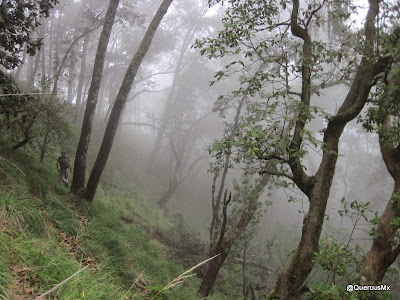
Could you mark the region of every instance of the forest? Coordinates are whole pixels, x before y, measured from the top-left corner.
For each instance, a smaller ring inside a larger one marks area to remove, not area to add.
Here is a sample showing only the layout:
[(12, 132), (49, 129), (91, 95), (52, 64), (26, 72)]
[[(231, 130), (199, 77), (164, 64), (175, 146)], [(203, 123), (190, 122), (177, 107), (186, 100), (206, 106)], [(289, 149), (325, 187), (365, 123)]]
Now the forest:
[(2, 0), (0, 9), (0, 299), (208, 299), (212, 300), (233, 299), (329, 299), (400, 299), (400, 101), (400, 2), (396, 0), (106, 0)]

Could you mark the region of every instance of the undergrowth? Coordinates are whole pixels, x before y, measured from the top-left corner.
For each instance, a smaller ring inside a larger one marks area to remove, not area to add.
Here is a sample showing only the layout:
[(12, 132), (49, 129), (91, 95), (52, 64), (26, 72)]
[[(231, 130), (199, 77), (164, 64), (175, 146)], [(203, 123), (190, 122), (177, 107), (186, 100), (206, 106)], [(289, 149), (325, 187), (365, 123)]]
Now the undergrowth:
[[(196, 292), (200, 283), (199, 278), (191, 277), (167, 290), (163, 288), (186, 269), (176, 260), (171, 259), (170, 250), (159, 238), (162, 234), (173, 243), (179, 243), (179, 235), (186, 231), (181, 220), (178, 225), (174, 219), (165, 215), (148, 196), (137, 191), (131, 191), (127, 185), (118, 188), (105, 185), (100, 188), (94, 201), (89, 204), (71, 194), (59, 181), (54, 162), (57, 156), (51, 155), (41, 164), (28, 153), (21, 151), (11, 152), (4, 145), (0, 150), (0, 268), (0, 298), (11, 299), (31, 299), (40, 295), (54, 287), (86, 265), (90, 266), (51, 293), (46, 299), (153, 299), (200, 299)], [(226, 299), (220, 295), (213, 295), (208, 299)]]

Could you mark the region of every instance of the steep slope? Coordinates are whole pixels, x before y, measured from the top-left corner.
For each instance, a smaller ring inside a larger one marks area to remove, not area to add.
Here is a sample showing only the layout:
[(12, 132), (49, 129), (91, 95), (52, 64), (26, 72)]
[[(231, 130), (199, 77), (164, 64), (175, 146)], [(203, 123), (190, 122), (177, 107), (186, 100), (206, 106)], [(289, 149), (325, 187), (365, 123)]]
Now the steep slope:
[[(42, 164), (36, 162), (32, 155), (21, 151), (11, 152), (3, 145), (0, 150), (0, 298), (11, 299), (33, 299), (57, 286), (56, 290), (52, 291), (48, 299), (147, 299), (192, 299), (198, 299), (196, 292), (200, 281), (194, 277), (156, 295), (166, 284), (183, 272), (185, 268), (195, 264), (203, 259), (202, 252), (204, 245), (199, 235), (188, 230), (183, 218), (178, 214), (170, 213), (171, 217), (161, 211), (142, 193), (130, 190), (128, 185), (121, 184), (117, 187), (112, 183), (104, 182), (94, 202), (90, 206), (80, 199), (73, 196), (61, 185), (54, 164), (55, 156), (50, 157)], [(83, 270), (64, 284), (59, 284), (79, 270)], [(216, 294), (213, 299), (225, 299)]]

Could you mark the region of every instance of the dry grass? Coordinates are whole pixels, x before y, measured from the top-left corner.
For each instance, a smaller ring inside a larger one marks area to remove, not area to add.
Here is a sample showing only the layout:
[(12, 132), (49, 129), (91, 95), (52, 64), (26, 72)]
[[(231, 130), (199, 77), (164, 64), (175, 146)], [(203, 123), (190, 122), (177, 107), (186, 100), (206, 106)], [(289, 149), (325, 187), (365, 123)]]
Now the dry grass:
[(171, 281), (156, 294), (150, 299), (154, 299), (163, 291), (169, 289), (183, 282), (184, 280), (185, 279), (193, 276), (196, 274), (188, 274), (190, 273), (194, 270), (200, 266), (213, 259), (220, 255), (221, 254), (218, 254), (205, 260), (201, 262), (187, 270)]

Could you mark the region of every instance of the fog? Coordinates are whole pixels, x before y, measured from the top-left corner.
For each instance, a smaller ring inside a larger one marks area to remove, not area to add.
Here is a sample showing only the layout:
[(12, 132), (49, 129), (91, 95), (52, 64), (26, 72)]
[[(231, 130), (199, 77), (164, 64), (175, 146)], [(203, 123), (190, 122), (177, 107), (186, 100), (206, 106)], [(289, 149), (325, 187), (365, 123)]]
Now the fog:
[[(240, 97), (230, 95), (230, 101), (217, 101), (218, 97), (238, 90), (246, 77), (251, 75), (260, 67), (255, 60), (238, 53), (224, 56), (219, 59), (208, 59), (195, 45), (196, 40), (217, 37), (222, 24), (225, 8), (219, 4), (208, 9), (207, 1), (193, 1), (175, 0), (157, 31), (149, 51), (145, 57), (130, 93), (112, 150), (113, 163), (107, 166), (107, 174), (125, 177), (134, 189), (145, 190), (154, 204), (174, 185), (174, 191), (163, 208), (166, 213), (179, 211), (191, 227), (208, 240), (212, 213), (211, 203), (213, 178), (212, 167), (215, 157), (209, 152), (214, 142), (228, 135), (239, 105)], [(86, 100), (98, 42), (107, 1), (90, 1), (66, 0), (55, 7), (50, 15), (35, 32), (43, 39), (43, 45), (37, 56), (22, 55), (23, 64), (13, 72), (21, 82), (38, 87), (45, 85), (51, 90), (58, 70), (62, 70), (57, 85), (59, 95), (75, 107)], [(330, 192), (323, 235), (334, 235), (345, 244), (353, 233), (354, 219), (338, 214), (344, 208), (341, 200), (371, 203), (371, 218), (375, 211), (381, 214), (392, 192), (393, 181), (382, 160), (377, 134), (365, 131), (361, 123), (356, 119), (347, 124), (340, 139), (338, 160)], [(158, 1), (122, 1), (117, 13), (118, 22), (114, 24), (108, 48), (95, 119), (95, 135), (89, 161), (91, 166), (111, 109), (129, 63), (158, 5)], [(282, 242), (290, 236), (299, 237), (309, 206), (308, 197), (293, 184), (285, 186), (274, 178), (260, 197), (260, 217), (250, 245), (263, 247), (275, 237)], [(322, 140), (328, 117), (337, 113), (350, 89), (346, 84), (339, 83), (325, 88), (311, 98), (312, 105), (318, 106), (318, 111), (306, 127), (319, 142), (318, 146), (308, 143), (302, 162), (309, 176), (317, 171), (322, 159)], [(239, 118), (244, 123), (252, 108), (267, 100), (261, 95), (283, 87), (282, 83), (275, 83), (248, 97)], [(217, 79), (216, 73), (230, 63), (232, 55), (247, 62), (255, 62), (250, 67), (238, 69), (214, 84), (209, 84)], [(244, 161), (234, 162), (226, 175), (225, 188), (234, 193), (234, 181), (239, 181), (246, 168)], [(373, 226), (360, 223), (352, 236), (352, 246), (358, 244), (368, 249), (372, 241), (367, 232)], [(289, 80), (292, 91), (301, 93), (301, 79), (293, 75)], [(78, 114), (77, 124), (82, 123), (82, 106)], [(290, 253), (297, 244), (293, 242), (286, 251)], [(83, 81), (82, 90), (78, 91), (80, 77)], [(322, 80), (316, 79), (313, 86), (321, 85)], [(324, 36), (315, 29), (314, 36)], [(233, 214), (235, 209), (233, 204), (228, 210)], [(281, 14), (282, 20), (288, 16)], [(288, 126), (282, 122), (280, 127)]]

